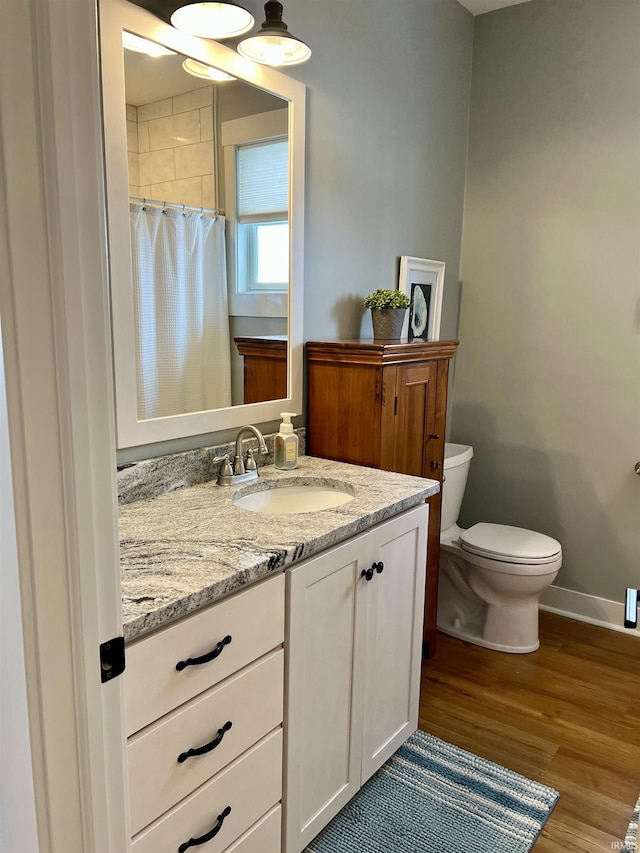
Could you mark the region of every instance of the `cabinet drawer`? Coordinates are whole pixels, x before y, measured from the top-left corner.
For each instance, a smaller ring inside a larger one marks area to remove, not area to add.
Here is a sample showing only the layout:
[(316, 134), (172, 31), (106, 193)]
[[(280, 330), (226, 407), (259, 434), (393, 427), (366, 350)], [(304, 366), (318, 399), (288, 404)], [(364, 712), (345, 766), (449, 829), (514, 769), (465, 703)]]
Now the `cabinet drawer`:
[[(125, 691), (127, 734), (132, 734), (220, 681), (282, 643), (284, 636), (284, 575), (278, 575), (245, 590), (127, 647), (127, 667), (125, 671)], [(219, 648), (219, 654), (209, 662), (186, 666), (180, 672), (175, 668), (178, 663), (203, 656)], [(232, 638), (227, 645), (222, 642), (228, 637)]]
[[(148, 727), (130, 739), (127, 749), (130, 795), (131, 831), (134, 835), (219, 771), (282, 722), (283, 702), (284, 652), (278, 649), (187, 704), (155, 725)], [(217, 745), (208, 753), (188, 757), (180, 763), (177, 757), (189, 750), (217, 741)], [(223, 729), (230, 722), (231, 728)]]
[(267, 814), (262, 818), (225, 851), (225, 853), (278, 853), (281, 849), (281, 831), (282, 813), (281, 806), (277, 805)]
[(206, 843), (206, 853), (221, 853), (234, 842), (280, 800), (282, 787), (282, 728), (270, 734), (174, 808), (132, 839), (132, 853), (176, 853), (181, 844), (208, 834), (218, 823), (218, 818), (228, 806), (231, 810), (215, 837)]

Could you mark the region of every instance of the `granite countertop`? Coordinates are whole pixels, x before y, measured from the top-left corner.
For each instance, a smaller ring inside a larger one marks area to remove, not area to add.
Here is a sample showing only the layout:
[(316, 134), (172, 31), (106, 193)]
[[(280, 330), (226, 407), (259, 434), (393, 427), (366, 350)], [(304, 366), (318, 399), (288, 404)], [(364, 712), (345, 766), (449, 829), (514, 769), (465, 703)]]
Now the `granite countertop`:
[[(321, 551), (405, 510), (421, 503), (440, 489), (436, 481), (310, 457), (301, 456), (296, 470), (284, 471), (271, 466), (261, 468), (258, 481), (231, 487), (219, 487), (211, 481), (121, 506), (119, 515), (122, 580), (122, 602), (125, 641), (129, 641), (212, 602), (250, 583), (282, 570), (296, 561)], [(330, 480), (355, 495), (354, 499), (338, 507), (314, 512), (280, 515), (253, 512), (232, 505), (234, 495), (264, 488), (269, 483), (298, 485), (319, 483)]]

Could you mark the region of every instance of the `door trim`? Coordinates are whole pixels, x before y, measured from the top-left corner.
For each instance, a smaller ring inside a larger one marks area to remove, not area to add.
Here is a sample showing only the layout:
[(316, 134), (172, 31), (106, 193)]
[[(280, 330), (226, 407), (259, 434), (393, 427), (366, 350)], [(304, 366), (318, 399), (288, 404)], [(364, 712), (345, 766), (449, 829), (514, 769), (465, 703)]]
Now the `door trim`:
[(0, 314), (2, 323), (29, 720), (39, 849), (111, 851), (129, 849), (126, 804), (122, 680), (100, 684), (98, 644), (122, 632), (115, 487), (115, 436), (109, 336), (97, 24), (95, 3), (52, 0), (7, 0), (0, 30), (0, 245), (8, 273), (0, 282)]

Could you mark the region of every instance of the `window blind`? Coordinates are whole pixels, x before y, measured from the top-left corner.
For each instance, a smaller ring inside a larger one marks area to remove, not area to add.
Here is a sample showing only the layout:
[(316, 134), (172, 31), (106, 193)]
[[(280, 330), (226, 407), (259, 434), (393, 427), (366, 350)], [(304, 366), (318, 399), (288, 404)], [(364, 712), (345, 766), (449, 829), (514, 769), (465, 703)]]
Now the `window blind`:
[(252, 216), (288, 212), (288, 140), (284, 139), (254, 145), (238, 147), (237, 156), (237, 177), (238, 215), (241, 220), (243, 216)]

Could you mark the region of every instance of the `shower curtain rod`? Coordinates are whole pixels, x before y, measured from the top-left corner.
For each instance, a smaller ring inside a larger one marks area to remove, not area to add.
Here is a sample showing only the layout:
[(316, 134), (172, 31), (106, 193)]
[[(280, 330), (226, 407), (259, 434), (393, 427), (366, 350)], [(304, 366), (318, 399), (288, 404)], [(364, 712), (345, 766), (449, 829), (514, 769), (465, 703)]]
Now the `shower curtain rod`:
[(144, 205), (147, 204), (159, 207), (169, 207), (185, 211), (190, 211), (199, 212), (204, 214), (224, 216), (225, 212), (224, 209), (212, 209), (176, 203), (151, 199), (147, 198), (130, 196), (129, 199), (132, 202), (138, 202)]

